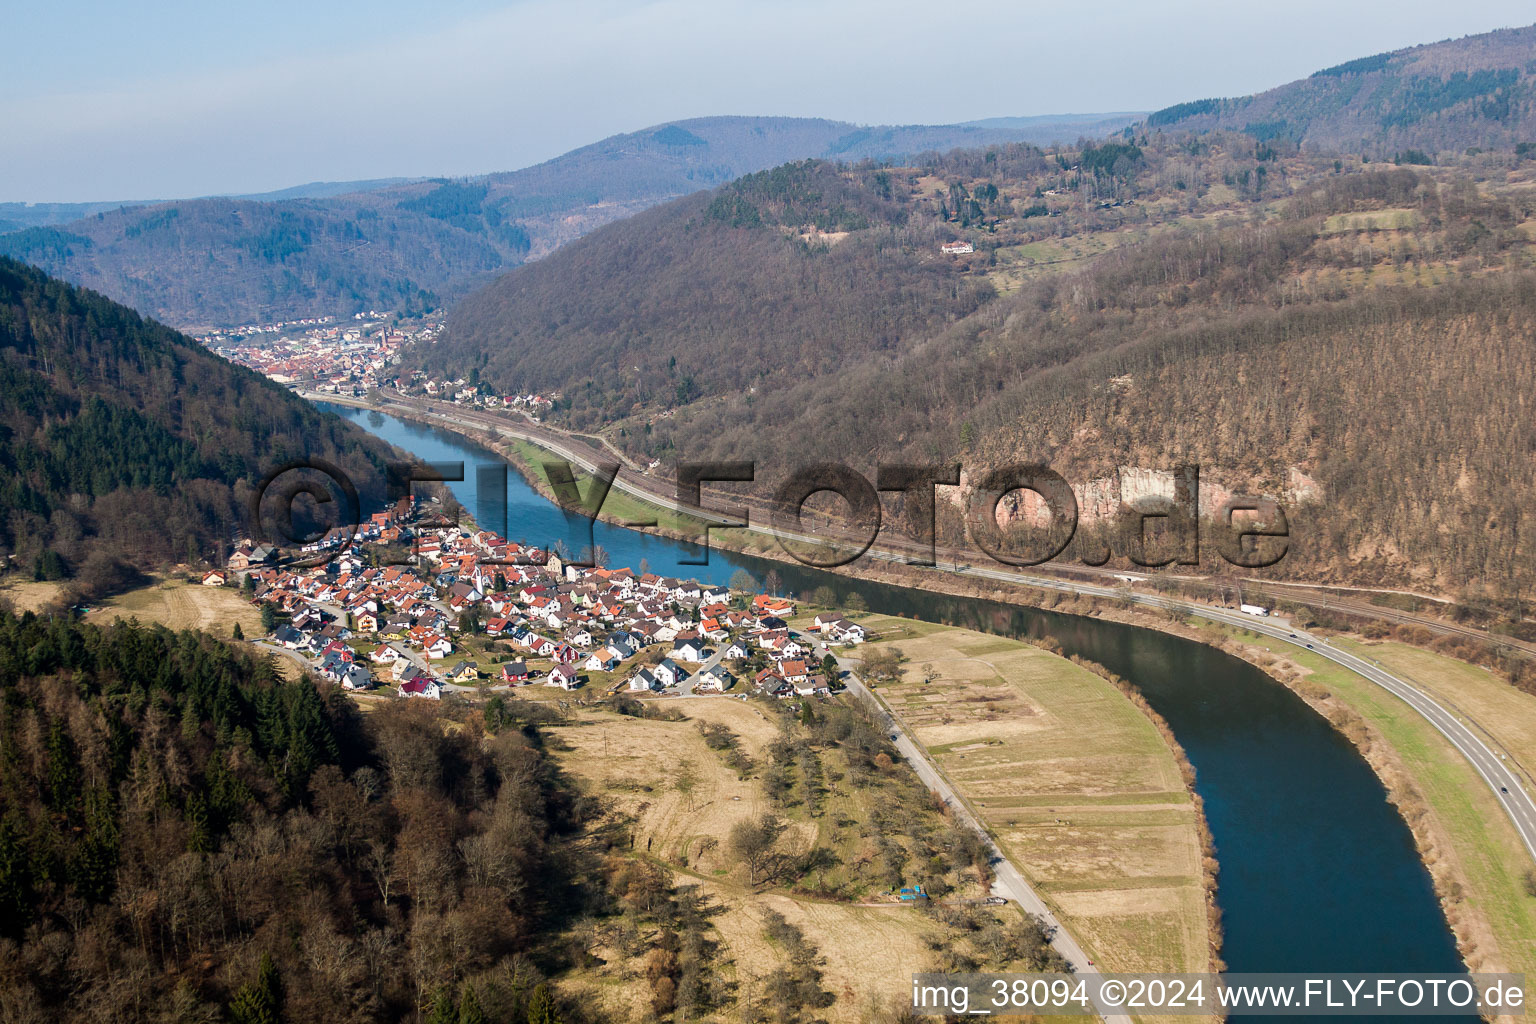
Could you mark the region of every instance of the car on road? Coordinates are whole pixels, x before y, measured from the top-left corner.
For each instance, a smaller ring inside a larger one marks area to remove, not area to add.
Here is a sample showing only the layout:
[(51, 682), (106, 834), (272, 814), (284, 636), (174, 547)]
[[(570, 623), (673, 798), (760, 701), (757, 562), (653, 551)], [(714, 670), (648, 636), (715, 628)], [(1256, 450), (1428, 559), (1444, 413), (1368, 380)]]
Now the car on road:
[(1305, 645), (1306, 649), (1313, 649), (1313, 644), (1309, 643)]
[(896, 733), (891, 733), (889, 737), (891, 741), (897, 741), (900, 736)]
[(1500, 786), (1499, 790), (1501, 794), (1508, 794), (1508, 789), (1504, 786)]
[(1297, 638), (1297, 634), (1293, 632), (1289, 634), (1290, 639), (1291, 638)]

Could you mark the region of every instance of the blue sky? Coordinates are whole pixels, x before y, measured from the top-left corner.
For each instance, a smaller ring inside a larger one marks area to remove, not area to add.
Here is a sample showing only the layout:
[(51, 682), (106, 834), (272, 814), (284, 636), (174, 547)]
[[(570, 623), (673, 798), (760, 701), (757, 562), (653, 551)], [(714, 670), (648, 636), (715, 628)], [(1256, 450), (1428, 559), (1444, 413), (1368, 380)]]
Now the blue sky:
[(478, 173), (522, 167), (611, 134), (680, 118), (716, 114), (777, 114), (828, 117), (862, 123), (938, 123), (1008, 115), (1146, 109), (1194, 98), (1255, 92), (1356, 56), (1533, 21), (1530, 0), (1403, 1), (1295, 0), (1277, 6), (1191, 0), (1100, 0), (1093, 4), (982, 1), (953, 6), (913, 0), (459, 0), (438, 10), (400, 0), (113, 4), (66, 0), (25, 6), (11, 0), (0, 15), (0, 201), (70, 201), (160, 198), (273, 189), (315, 180)]

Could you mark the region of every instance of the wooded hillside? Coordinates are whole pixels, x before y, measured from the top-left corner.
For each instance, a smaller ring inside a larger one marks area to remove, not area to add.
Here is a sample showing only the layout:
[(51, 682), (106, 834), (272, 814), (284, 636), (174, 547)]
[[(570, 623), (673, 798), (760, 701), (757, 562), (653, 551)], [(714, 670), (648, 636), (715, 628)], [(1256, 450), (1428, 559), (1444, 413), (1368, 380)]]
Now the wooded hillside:
[(1279, 139), (1383, 159), (1409, 155), (1426, 162), (1438, 155), (1460, 155), (1469, 148), (1505, 148), (1536, 142), (1536, 25), (1443, 41), (1355, 59), (1314, 73), (1309, 77), (1253, 96), (1185, 102), (1151, 114), (1143, 124), (1147, 131), (1177, 132), (1222, 129), (1248, 132), (1263, 142)]
[(475, 177), (377, 184), (364, 182), (344, 196), (316, 186), (307, 195), (201, 199), (97, 210), (66, 223), (36, 224), (0, 237), (0, 253), (34, 264), (57, 276), (94, 289), (177, 328), (226, 327), (370, 310), (419, 311), (455, 301), (496, 273), (552, 251), (582, 234), (655, 205), (783, 162), (823, 155), (845, 159), (882, 158), (1025, 139), (1040, 141), (1100, 135), (1129, 124), (1131, 114), (1111, 119), (1019, 118), (981, 125), (869, 126), (813, 118), (723, 117), (691, 119), (611, 137), (529, 168)]
[[(871, 472), (875, 459), (963, 461), (971, 474), (1011, 461), (1042, 461), (1114, 503), (1122, 473), (1199, 462), (1213, 494), (1266, 493), (1291, 502), (1294, 544), (1277, 572), (1358, 582), (1405, 582), (1455, 593), (1470, 586), (1523, 594), (1536, 560), (1517, 501), (1532, 485), (1519, 409), (1532, 386), (1530, 305), (1535, 164), (1511, 151), (1479, 154), (1446, 168), (1415, 168), (1303, 153), (1292, 145), (1218, 133), (1121, 141), (1050, 153), (1024, 147), (958, 153), (911, 167), (799, 165), (765, 173), (601, 232), (476, 294), (451, 318), (447, 337), (418, 355), (431, 376), (475, 373), (499, 390), (560, 390), (553, 417), (573, 429), (602, 432), (643, 459), (756, 459), (764, 495), (813, 449)], [(938, 243), (953, 237), (973, 243), (974, 254), (942, 256)], [(960, 538), (958, 515), (945, 512), (951, 541)]]
[(466, 366), (481, 379), (534, 390), (562, 389), (596, 421), (627, 416), (634, 408), (675, 406), (706, 397), (780, 389), (808, 376), (831, 372), (871, 350), (893, 349), (977, 308), (993, 290), (984, 280), (963, 280), (920, 251), (938, 245), (934, 226), (909, 227), (906, 207), (848, 180), (833, 165), (805, 162), (751, 175), (711, 196), (692, 197), (622, 222), (473, 296), (455, 310), (452, 336), (425, 352), (425, 367), (436, 374)]
[[(529, 949), (572, 909), (572, 882), (553, 844), (579, 820), (538, 747), (512, 725), (490, 738), (477, 725), (457, 730), (419, 706), (395, 705), (364, 717), (337, 691), (318, 692), (313, 681), (281, 682), (272, 667), (204, 635), (120, 625), (107, 629), (0, 613), (0, 978), (8, 1020), (265, 1021), (411, 1020), (438, 1002), (457, 1020), (580, 1021), (558, 1014)], [(454, 1016), (455, 1004), (479, 1009), (483, 1017)]]
[(144, 567), (174, 561), (222, 560), (232, 536), (243, 530), (249, 495), (264, 475), (292, 459), (320, 458), (346, 468), (360, 492), (381, 499), (387, 448), (357, 428), (319, 410), (276, 384), (218, 357), (191, 340), (92, 292), (48, 278), (41, 272), (0, 256), (0, 431), (0, 552), (12, 555), (19, 568), (52, 577), (76, 574), (92, 561), (120, 561)]

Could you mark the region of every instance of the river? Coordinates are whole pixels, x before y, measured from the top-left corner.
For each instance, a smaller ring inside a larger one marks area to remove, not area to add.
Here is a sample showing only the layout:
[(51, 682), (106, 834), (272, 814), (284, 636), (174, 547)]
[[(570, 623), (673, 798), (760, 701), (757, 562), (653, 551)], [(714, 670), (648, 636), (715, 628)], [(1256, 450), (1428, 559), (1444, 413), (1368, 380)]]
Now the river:
[[(1390, 804), (1382, 784), (1351, 745), (1296, 696), (1244, 661), (1199, 643), (1141, 627), (852, 579), (789, 564), (712, 550), (707, 565), (687, 564), (698, 552), (671, 540), (598, 522), (593, 538), (610, 554), (612, 564), (722, 584), (741, 568), (761, 579), (773, 568), (791, 593), (828, 585), (842, 597), (856, 590), (873, 610), (1020, 637), (1054, 637), (1067, 653), (1089, 658), (1137, 685), (1170, 726), (1193, 763), (1220, 861), (1218, 895), (1225, 931), (1223, 955), (1232, 972), (1460, 972), (1465, 970), (1408, 827)], [(371, 411), (322, 405), (425, 461), (464, 461), (466, 481), (449, 485), (465, 508), (478, 508), (475, 466), (505, 464), (499, 456), (459, 435)], [(583, 523), (545, 499), (513, 470), (508, 473), (508, 536), (536, 543), (577, 543)]]

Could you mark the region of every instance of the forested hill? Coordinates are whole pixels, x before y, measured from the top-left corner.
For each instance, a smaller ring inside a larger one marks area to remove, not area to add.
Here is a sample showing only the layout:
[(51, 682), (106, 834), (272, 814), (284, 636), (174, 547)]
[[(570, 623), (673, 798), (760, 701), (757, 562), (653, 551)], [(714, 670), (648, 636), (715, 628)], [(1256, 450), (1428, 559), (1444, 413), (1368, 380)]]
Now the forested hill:
[(451, 726), (421, 702), (394, 702), (361, 717), (351, 700), (306, 678), (284, 683), (270, 661), (200, 634), (120, 624), (107, 628), (0, 612), (0, 941), (0, 983), (10, 1020), (217, 1021), (587, 1021), (559, 1011), (532, 961), (558, 958), (548, 932), (571, 915), (568, 855), (554, 845), (574, 825), (571, 795), (561, 789), (526, 720), (505, 713), (496, 733), (462, 712)]
[(898, 159), (920, 153), (1016, 142), (1045, 143), (1105, 135), (1130, 123), (1136, 114), (1010, 118), (962, 125), (861, 126), (827, 119), (724, 116), (686, 120), (610, 137), (542, 164), (484, 179), (508, 216), (530, 224), (536, 256), (577, 235), (549, 221), (550, 215), (570, 216), (577, 202), (595, 207), (582, 215), (577, 230), (584, 231), (615, 218), (601, 212), (602, 204), (619, 204), (628, 212), (671, 198), (717, 186), (746, 174), (814, 156), (845, 161)]
[(103, 571), (116, 558), (143, 567), (170, 561), (221, 559), (232, 534), (241, 528), (249, 494), (263, 475), (289, 459), (321, 458), (346, 468), (364, 492), (378, 496), (386, 448), (358, 429), (315, 408), (259, 375), (229, 363), (187, 338), (97, 294), (50, 278), (35, 269), (0, 256), (0, 548), (27, 570), (38, 568), (50, 576)]
[[(1297, 540), (1276, 573), (1434, 589), (1453, 594), (1484, 587), (1512, 595), (1536, 582), (1536, 537), (1510, 498), (1536, 489), (1523, 404), (1536, 385), (1532, 348), (1536, 160), (1509, 150), (1464, 156), (1451, 166), (1406, 168), (1314, 153), (1236, 133), (1174, 138), (1152, 135), (1048, 153), (1024, 145), (957, 153), (902, 167), (789, 164), (615, 225), (501, 279), (451, 312), (446, 336), (410, 355), (431, 378), (476, 378), (499, 394), (546, 389), (559, 395), (549, 419), (562, 427), (603, 434), (644, 461), (756, 459), (765, 496), (812, 450), (873, 472), (874, 461), (956, 460), (978, 470), (1017, 461), (1046, 461), (1079, 487), (1086, 515), (1110, 515), (1156, 472), (1190, 460), (1201, 464), (1208, 513), (1231, 493), (1267, 493), (1288, 502)], [(975, 252), (945, 255), (942, 242), (970, 242)], [(964, 538), (957, 516), (946, 507), (948, 538)]]
[(497, 272), (551, 251), (582, 234), (661, 202), (791, 160), (824, 155), (852, 161), (1019, 140), (1074, 139), (1118, 130), (1135, 115), (1017, 118), (973, 125), (861, 127), (843, 122), (807, 118), (715, 117), (676, 122), (606, 139), (527, 169), (464, 179), (394, 183), (338, 196), (317, 185), (301, 196), (214, 198), (96, 210), (69, 223), (37, 224), (0, 236), (0, 254), (14, 256), (180, 328), (231, 326), (377, 309), (414, 311), (454, 301)]
[(1223, 129), (1247, 132), (1262, 141), (1282, 139), (1383, 159), (1410, 157), (1415, 161), (1474, 148), (1506, 148), (1536, 143), (1536, 26), (1503, 30), (1359, 58), (1317, 72), (1307, 78), (1256, 95), (1225, 99), (1205, 99), (1178, 104), (1150, 115), (1143, 124), (1149, 131), (1178, 132)]
[(750, 175), (712, 195), (693, 196), (613, 225), (501, 280), (454, 308), (450, 337), (423, 351), (424, 367), (437, 376), (464, 369), (509, 388), (567, 391), (586, 412), (622, 418), (634, 407), (663, 407), (727, 393), (749, 394), (758, 384), (773, 392), (804, 376), (833, 372), (853, 359), (891, 350), (976, 309), (994, 290), (983, 278), (962, 279), (933, 253), (944, 233), (934, 224), (910, 225), (908, 204), (829, 163), (805, 161)]

